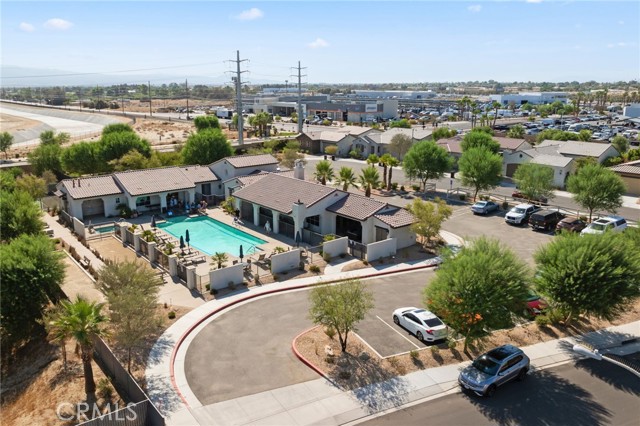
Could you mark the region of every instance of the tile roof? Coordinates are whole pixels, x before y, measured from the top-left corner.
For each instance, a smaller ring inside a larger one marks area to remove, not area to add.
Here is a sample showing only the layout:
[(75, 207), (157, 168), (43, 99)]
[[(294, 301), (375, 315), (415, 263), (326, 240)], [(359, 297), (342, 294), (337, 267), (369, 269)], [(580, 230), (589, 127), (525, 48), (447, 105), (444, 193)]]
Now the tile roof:
[(630, 174), (640, 176), (640, 160), (630, 161), (632, 162), (625, 163), (610, 167), (611, 170), (618, 173), (626, 174)]
[(385, 211), (377, 214), (376, 213), (374, 217), (378, 219), (387, 224), (393, 228), (398, 228), (408, 226), (412, 224), (416, 221), (415, 217), (407, 210), (403, 208), (397, 208), (397, 209)]
[(209, 182), (219, 180), (219, 179), (208, 166), (190, 165), (192, 166), (181, 167), (182, 172), (194, 183)]
[(133, 196), (142, 195), (153, 193), (181, 190), (195, 187), (195, 184), (185, 174), (180, 167), (166, 167), (161, 168), (127, 171), (114, 173), (114, 177), (127, 192)]
[(449, 153), (460, 154), (462, 153), (461, 138), (455, 138), (441, 139), (436, 142), (438, 146), (440, 146), (447, 150)]
[(382, 135), (381, 139), (381, 143), (386, 144), (390, 144), (393, 137), (398, 134), (403, 134), (417, 141), (420, 141), (427, 138), (431, 136), (432, 130), (422, 129), (417, 127), (412, 129), (398, 128), (394, 128), (386, 130)]
[(287, 214), (291, 213), (293, 204), (299, 200), (308, 207), (314, 204), (333, 193), (338, 193), (336, 189), (326, 186), (278, 174), (270, 173), (268, 175), (241, 189), (234, 191), (234, 197), (261, 205), (267, 208)]
[(348, 134), (334, 131), (313, 131), (308, 133), (304, 133), (312, 140), (318, 140), (334, 142), (338, 142), (349, 136)]
[[(124, 193), (113, 177), (113, 175), (102, 176), (74, 179), (66, 179), (61, 182), (67, 193), (74, 199), (80, 199), (110, 195), (120, 194)], [(75, 188), (73, 182), (75, 180)]]
[(499, 137), (493, 136), (493, 139), (499, 143), (502, 150), (503, 149), (515, 150), (519, 149), (522, 144), (526, 142), (524, 139), (511, 138), (505, 137)]
[(348, 193), (348, 196), (342, 198), (327, 208), (327, 211), (333, 212), (347, 217), (362, 221), (384, 208), (386, 204), (371, 198), (356, 194)]
[(278, 160), (270, 154), (258, 154), (256, 155), (243, 155), (227, 157), (218, 161), (225, 161), (235, 168), (255, 167), (272, 164), (278, 164)]
[(570, 164), (573, 160), (573, 158), (560, 155), (538, 154), (531, 161), (531, 163), (539, 164), (544, 165), (555, 167), (565, 167)]
[(249, 185), (261, 179), (270, 174), (276, 174), (289, 177), (294, 177), (294, 170), (288, 169), (283, 171), (275, 172), (262, 172), (243, 176), (239, 176), (234, 178), (228, 179), (225, 183), (234, 179), (237, 179), (240, 183), (240, 184), (244, 186)]
[(599, 157), (607, 151), (612, 146), (607, 143), (572, 141), (566, 141), (544, 140), (538, 146), (542, 147), (553, 146), (557, 146), (558, 152), (563, 155), (585, 156), (590, 157)]

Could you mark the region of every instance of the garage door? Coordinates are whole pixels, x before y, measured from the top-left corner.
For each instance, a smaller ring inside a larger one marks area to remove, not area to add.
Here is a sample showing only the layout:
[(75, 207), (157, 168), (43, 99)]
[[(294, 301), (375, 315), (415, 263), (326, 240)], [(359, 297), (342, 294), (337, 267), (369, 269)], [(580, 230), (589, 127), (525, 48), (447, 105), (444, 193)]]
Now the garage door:
[(511, 164), (507, 164), (506, 171), (506, 176), (509, 177), (513, 177), (514, 174), (519, 165), (518, 163), (513, 163)]
[(87, 200), (83, 202), (82, 207), (82, 213), (85, 218), (89, 216), (101, 215), (104, 216), (104, 201), (101, 199), (93, 199), (91, 200)]

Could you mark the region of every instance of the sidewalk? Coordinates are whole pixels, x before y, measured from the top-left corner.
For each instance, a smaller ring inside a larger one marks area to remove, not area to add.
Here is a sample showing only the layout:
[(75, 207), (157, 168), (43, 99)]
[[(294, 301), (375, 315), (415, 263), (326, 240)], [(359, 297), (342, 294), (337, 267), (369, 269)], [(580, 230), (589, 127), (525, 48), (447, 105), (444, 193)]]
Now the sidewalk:
[[(331, 425), (356, 424), (377, 413), (394, 411), (409, 403), (420, 403), (428, 399), (453, 393), (458, 391), (457, 378), (460, 371), (468, 362), (428, 369), (348, 392), (343, 392), (324, 379), (320, 379), (214, 404), (190, 409), (185, 408), (172, 414), (167, 420), (167, 425)], [(640, 320), (632, 323), (586, 334), (582, 339), (605, 352), (623, 355), (640, 351), (640, 342), (620, 346), (622, 341), (640, 337)], [(569, 361), (582, 358), (571, 350), (577, 340), (573, 338), (562, 338), (522, 348), (530, 358), (533, 371)]]

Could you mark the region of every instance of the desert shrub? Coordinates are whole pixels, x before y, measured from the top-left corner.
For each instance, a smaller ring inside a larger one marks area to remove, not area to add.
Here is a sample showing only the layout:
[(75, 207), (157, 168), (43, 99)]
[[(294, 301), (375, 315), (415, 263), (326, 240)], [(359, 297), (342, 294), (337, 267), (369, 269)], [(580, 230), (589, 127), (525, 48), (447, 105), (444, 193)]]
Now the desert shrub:
[(434, 354), (438, 354), (439, 352), (439, 347), (436, 345), (434, 345), (430, 347), (431, 352)]
[(354, 150), (353, 150), (349, 152), (349, 156), (354, 159), (360, 159), (361, 157), (360, 153), (358, 151)]
[(310, 265), (309, 270), (310, 272), (315, 273), (320, 273), (320, 267), (318, 265), (312, 264), (314, 265)]
[(418, 359), (419, 357), (419, 352), (416, 350), (411, 350), (410, 353), (410, 357), (414, 360)]
[(335, 357), (331, 355), (327, 355), (325, 358), (325, 362), (328, 364), (334, 364), (335, 362)]
[(334, 240), (336, 238), (335, 235), (329, 234), (323, 236), (323, 242), (326, 242)]
[(348, 371), (343, 370), (339, 372), (339, 378), (345, 380), (346, 380), (350, 379), (351, 375), (352, 374)]
[(420, 189), (420, 185), (413, 184), (412, 186), (411, 184), (412, 189), (415, 191), (419, 191)]
[(174, 311), (170, 311), (168, 314), (168, 318), (171, 319), (175, 319), (176, 317), (176, 313)]
[(210, 290), (210, 284), (206, 284), (205, 286), (205, 290), (208, 291)]
[(336, 332), (336, 330), (332, 327), (326, 327), (324, 330), (325, 334), (332, 340), (334, 339)]
[(326, 155), (334, 155), (337, 153), (338, 149), (339, 148), (335, 145), (330, 145), (326, 147), (324, 151)]
[(551, 323), (549, 319), (546, 315), (537, 315), (535, 319), (536, 325), (541, 328), (548, 327), (550, 324)]
[(392, 190), (396, 191), (398, 188), (398, 183), (396, 182), (394, 182), (391, 184)]
[(323, 255), (323, 259), (326, 261), (324, 262), (329, 262), (331, 261), (331, 257), (329, 253), (324, 252)]
[(110, 382), (107, 377), (100, 379), (97, 383), (97, 395), (105, 400), (111, 401), (113, 395), (113, 389)]
[(448, 348), (451, 349), (455, 349), (457, 345), (457, 342), (455, 340), (451, 339), (449, 339), (447, 343)]

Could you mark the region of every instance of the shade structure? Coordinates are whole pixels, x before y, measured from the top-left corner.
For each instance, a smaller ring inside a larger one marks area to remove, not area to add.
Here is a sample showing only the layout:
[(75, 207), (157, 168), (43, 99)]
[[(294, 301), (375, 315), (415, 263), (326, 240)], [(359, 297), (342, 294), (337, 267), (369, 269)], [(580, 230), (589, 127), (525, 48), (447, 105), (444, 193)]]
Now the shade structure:
[(183, 250), (184, 250), (185, 244), (183, 236), (180, 236), (180, 249)]
[(295, 240), (297, 246), (298, 248), (301, 241), (301, 236), (299, 231), (296, 231)]
[(156, 228), (156, 224), (155, 215), (153, 215), (152, 218), (151, 223), (151, 227), (155, 229)]
[(241, 244), (239, 248), (239, 256), (241, 263), (244, 256), (243, 249), (243, 245)]
[(185, 240), (188, 246), (189, 246), (190, 240), (189, 230), (187, 229), (185, 232)]

